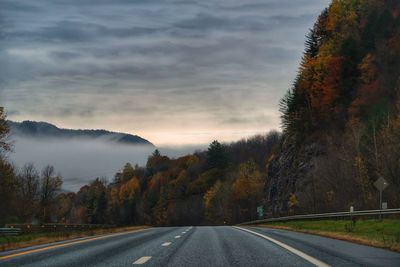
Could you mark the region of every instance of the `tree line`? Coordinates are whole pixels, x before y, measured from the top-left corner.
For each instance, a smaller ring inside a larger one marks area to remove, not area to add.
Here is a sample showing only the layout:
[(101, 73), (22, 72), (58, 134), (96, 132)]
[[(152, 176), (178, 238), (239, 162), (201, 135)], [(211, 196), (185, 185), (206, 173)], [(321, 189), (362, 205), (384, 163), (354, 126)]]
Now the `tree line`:
[(143, 224), (157, 225), (212, 224), (230, 224), (258, 218), (256, 211), (257, 206), (262, 205), (264, 196), (264, 187), (266, 183), (266, 161), (274, 151), (280, 141), (280, 133), (272, 132), (264, 136), (259, 136), (229, 144), (222, 144), (217, 141), (212, 142), (209, 146), (208, 150), (173, 159), (161, 154), (157, 149), (148, 158), (146, 166), (133, 165), (129, 163), (125, 164), (120, 172), (116, 173), (112, 181), (108, 183), (103, 179), (96, 179), (88, 185), (84, 186), (76, 193), (67, 193), (61, 194), (57, 197), (62, 203), (63, 210), (59, 215), (62, 221), (73, 223), (106, 223), (120, 225)]
[(282, 138), (277, 131), (229, 144), (222, 144), (216, 140), (210, 144), (208, 150), (173, 159), (163, 155), (157, 150), (149, 156), (145, 167), (126, 163), (109, 183), (105, 178), (98, 177), (77, 192), (61, 192), (62, 177), (56, 174), (52, 166), (48, 166), (39, 172), (33, 164), (27, 164), (19, 169), (7, 162), (5, 154), (11, 147), (6, 140), (8, 129), (3, 108), (1, 110), (2, 156), (0, 162), (0, 200), (1, 224), (15, 222), (52, 222), (126, 225), (139, 224), (162, 225), (201, 224), (230, 224), (257, 218), (256, 208), (263, 203), (266, 180), (266, 161), (273, 154)]

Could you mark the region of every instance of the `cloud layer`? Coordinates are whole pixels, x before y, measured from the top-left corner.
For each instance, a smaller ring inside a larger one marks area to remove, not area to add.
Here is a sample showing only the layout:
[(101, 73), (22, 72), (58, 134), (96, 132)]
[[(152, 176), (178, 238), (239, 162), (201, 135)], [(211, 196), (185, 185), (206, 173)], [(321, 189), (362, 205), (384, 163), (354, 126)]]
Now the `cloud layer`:
[(242, 0), (185, 0), (138, 0), (134, 1), (122, 0), (113, 1), (99, 0), (1, 0), (0, 8), (0, 104), (6, 106), (11, 119), (18, 120), (28, 119), (49, 121), (67, 128), (102, 128), (139, 134), (157, 144), (183, 144), (206, 143), (215, 138), (228, 141), (279, 127), (278, 102), (293, 80), (303, 48), (304, 36), (322, 9), (328, 5), (329, 0)]

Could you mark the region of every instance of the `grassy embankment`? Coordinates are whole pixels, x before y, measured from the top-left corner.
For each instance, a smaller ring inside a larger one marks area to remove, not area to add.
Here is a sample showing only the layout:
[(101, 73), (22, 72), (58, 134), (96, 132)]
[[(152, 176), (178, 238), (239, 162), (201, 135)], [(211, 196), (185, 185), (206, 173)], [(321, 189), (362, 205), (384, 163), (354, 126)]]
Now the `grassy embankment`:
[(271, 223), (261, 225), (259, 226), (274, 228), (290, 230), (324, 236), (344, 240), (366, 245), (398, 251), (400, 252), (400, 219), (386, 219), (381, 221), (377, 220), (358, 220), (354, 224), (349, 220), (330, 220), (306, 221), (271, 222)]
[(147, 226), (135, 226), (131, 227), (112, 228), (106, 229), (98, 229), (87, 231), (61, 232), (47, 232), (41, 233), (23, 234), (16, 236), (0, 236), (0, 251), (4, 251), (38, 245), (56, 242), (59, 241), (63, 241), (76, 238), (93, 236), (130, 231), (148, 228)]

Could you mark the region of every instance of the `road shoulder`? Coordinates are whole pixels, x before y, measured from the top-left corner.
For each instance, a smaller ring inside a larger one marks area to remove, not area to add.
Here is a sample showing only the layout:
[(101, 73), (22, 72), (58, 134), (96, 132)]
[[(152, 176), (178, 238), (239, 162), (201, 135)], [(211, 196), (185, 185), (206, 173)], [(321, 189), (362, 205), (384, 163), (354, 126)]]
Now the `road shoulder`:
[(287, 230), (278, 229), (263, 227), (246, 227), (249, 229), (271, 237), (291, 246), (303, 252), (331, 265), (340, 266), (369, 265), (367, 266), (400, 266), (400, 253), (373, 247), (353, 243), (346, 241), (305, 233), (296, 232)]
[(50, 249), (50, 248), (70, 245), (83, 242), (88, 242), (92, 240), (96, 240), (101, 238), (105, 238), (115, 236), (132, 233), (150, 229), (150, 227), (146, 226), (137, 226), (133, 227), (115, 228), (106, 231), (100, 231), (88, 233), (80, 233), (76, 235), (72, 235), (63, 238), (59, 237), (54, 239), (48, 238), (37, 240), (33, 240), (33, 242), (29, 242), (25, 243), (24, 242), (12, 244), (8, 247), (12, 248), (10, 249), (0, 252), (0, 260), (8, 258), (11, 255), (17, 255), (23, 253), (29, 253), (34, 251)]

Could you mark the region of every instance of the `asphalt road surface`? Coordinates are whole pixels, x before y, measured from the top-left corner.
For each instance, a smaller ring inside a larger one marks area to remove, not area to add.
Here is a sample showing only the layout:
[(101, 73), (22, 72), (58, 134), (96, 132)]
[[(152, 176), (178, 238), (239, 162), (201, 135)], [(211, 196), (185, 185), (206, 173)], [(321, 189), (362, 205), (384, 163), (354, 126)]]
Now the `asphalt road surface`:
[(243, 266), (379, 266), (400, 266), (400, 254), (384, 250), (317, 236), (272, 229), (250, 227), (242, 228), (224, 226), (222, 227), (176, 227), (154, 228), (132, 232), (80, 239), (0, 253), (0, 266), (111, 266)]

